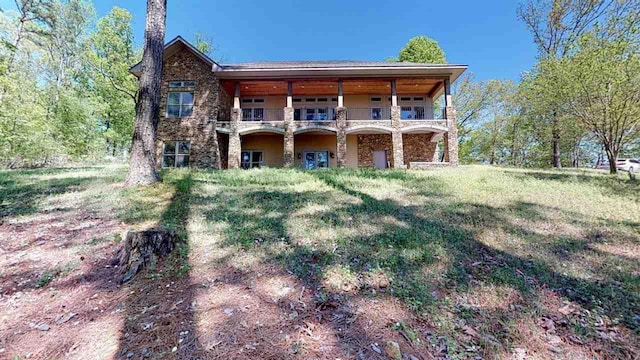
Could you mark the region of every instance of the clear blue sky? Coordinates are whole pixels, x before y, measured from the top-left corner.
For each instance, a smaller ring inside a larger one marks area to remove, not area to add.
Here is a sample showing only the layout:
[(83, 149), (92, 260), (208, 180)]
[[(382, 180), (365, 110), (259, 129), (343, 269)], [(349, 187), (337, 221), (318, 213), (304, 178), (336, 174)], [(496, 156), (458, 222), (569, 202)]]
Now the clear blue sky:
[[(218, 50), (215, 55), (229, 62), (242, 62), (276, 60), (383, 60), (390, 56), (396, 56), (400, 48), (413, 36), (424, 34), (437, 40), (445, 51), (448, 62), (467, 64), (478, 79), (507, 78), (518, 80), (521, 72), (530, 69), (535, 62), (536, 50), (530, 34), (516, 16), (517, 0), (417, 0), (413, 1), (349, 0), (308, 1), (302, 0), (248, 0), (242, 1), (168, 0), (167, 29), (167, 41), (180, 34), (190, 42), (198, 31), (212, 37)], [(141, 43), (143, 38), (146, 0), (95, 0), (98, 16), (103, 16), (114, 6), (124, 7), (133, 13), (136, 42)], [(12, 8), (12, 0), (0, 0), (0, 6)]]

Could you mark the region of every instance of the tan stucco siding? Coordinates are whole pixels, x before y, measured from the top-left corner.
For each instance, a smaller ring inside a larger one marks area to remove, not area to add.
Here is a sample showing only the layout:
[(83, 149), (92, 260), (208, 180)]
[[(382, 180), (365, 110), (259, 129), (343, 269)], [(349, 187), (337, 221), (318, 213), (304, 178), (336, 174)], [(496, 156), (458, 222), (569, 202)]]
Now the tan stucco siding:
[(304, 151), (328, 151), (334, 154), (333, 158), (329, 157), (329, 163), (332, 168), (337, 166), (337, 161), (335, 155), (336, 151), (337, 139), (336, 135), (325, 135), (303, 134), (295, 135), (294, 140), (295, 166), (303, 167)]
[(242, 150), (256, 150), (263, 151), (263, 156), (264, 166), (271, 167), (282, 167), (284, 159), (284, 143), (282, 135), (265, 135), (251, 134), (249, 135), (245, 135), (241, 137), (241, 142)]
[(358, 168), (358, 140), (357, 135), (347, 135), (347, 143), (346, 166), (348, 168)]

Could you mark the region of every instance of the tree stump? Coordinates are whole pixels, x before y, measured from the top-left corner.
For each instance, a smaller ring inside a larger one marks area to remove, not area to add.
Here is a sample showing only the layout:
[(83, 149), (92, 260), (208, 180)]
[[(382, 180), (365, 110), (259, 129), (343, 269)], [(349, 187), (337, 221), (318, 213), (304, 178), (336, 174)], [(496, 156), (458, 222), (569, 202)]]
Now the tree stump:
[(121, 282), (124, 283), (129, 281), (140, 271), (145, 267), (156, 262), (158, 257), (164, 257), (170, 254), (175, 248), (179, 238), (176, 232), (172, 230), (160, 229), (151, 229), (140, 231), (128, 231), (126, 235), (123, 247), (120, 251), (119, 260), (119, 265), (122, 269), (121, 272), (123, 275)]

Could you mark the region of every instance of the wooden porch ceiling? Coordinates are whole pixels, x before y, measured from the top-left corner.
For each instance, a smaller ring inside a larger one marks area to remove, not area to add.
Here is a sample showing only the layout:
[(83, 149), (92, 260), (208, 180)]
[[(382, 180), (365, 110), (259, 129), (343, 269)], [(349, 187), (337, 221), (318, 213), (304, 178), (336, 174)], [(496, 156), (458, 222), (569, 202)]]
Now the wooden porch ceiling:
[[(287, 95), (287, 81), (279, 80), (240, 80), (240, 97)], [(347, 80), (343, 80), (343, 95), (350, 95), (391, 94), (390, 79), (351, 79)], [(299, 96), (332, 95), (337, 96), (338, 92), (338, 79), (324, 80), (304, 80), (292, 80), (292, 86), (293, 96)], [(401, 79), (396, 79), (397, 94), (426, 94), (430, 96), (440, 87), (443, 85), (443, 79), (431, 78), (405, 78)], [(235, 81), (225, 80), (222, 84), (226, 92), (232, 97), (235, 89)]]

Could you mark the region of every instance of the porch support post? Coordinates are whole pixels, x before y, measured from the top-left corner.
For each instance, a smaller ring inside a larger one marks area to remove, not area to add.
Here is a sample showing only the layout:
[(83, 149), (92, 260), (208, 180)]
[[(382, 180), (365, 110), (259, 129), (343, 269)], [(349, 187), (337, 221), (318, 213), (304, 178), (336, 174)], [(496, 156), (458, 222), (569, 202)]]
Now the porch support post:
[(391, 114), (392, 140), (393, 152), (394, 168), (399, 169), (405, 168), (404, 161), (403, 142), (403, 138), (401, 130), (402, 125), (401, 120), (401, 109), (398, 105), (397, 96), (396, 80), (391, 80), (391, 101), (392, 99)]
[(444, 82), (445, 92), (445, 115), (446, 117), (448, 130), (444, 138), (445, 152), (445, 161), (448, 161), (450, 166), (455, 167), (458, 165), (458, 135), (455, 111), (452, 102), (452, 98), (450, 86), (450, 82), (447, 78)]
[(343, 108), (344, 106), (343, 86), (343, 84), (342, 80), (338, 80), (338, 108)]
[(401, 122), (401, 108), (398, 106), (391, 106), (391, 114), (392, 140), (393, 152), (394, 168), (399, 169), (405, 168), (404, 162), (403, 141), (403, 136), (401, 130), (402, 125)]
[(347, 110), (344, 106), (340, 106), (336, 108), (336, 118), (337, 140), (336, 154), (337, 158), (337, 167), (342, 168), (346, 167), (347, 149), (346, 129), (347, 125)]
[(284, 157), (283, 166), (286, 168), (290, 168), (294, 166), (294, 161), (295, 157), (294, 150), (294, 130), (295, 126), (294, 117), (294, 112), (292, 96), (292, 83), (290, 80), (287, 84), (287, 100), (286, 104), (287, 106), (283, 109), (284, 113), (284, 131), (285, 129), (284, 138)]
[(233, 108), (236, 109), (240, 109), (240, 86), (239, 82), (235, 82), (234, 99)]
[(392, 106), (398, 106), (397, 95), (397, 93), (396, 80), (391, 80), (391, 98)]
[(242, 109), (234, 107), (231, 111), (231, 117), (229, 138), (228, 151), (228, 169), (236, 169), (240, 167), (241, 161), (241, 142), (239, 132), (239, 126), (242, 116)]

